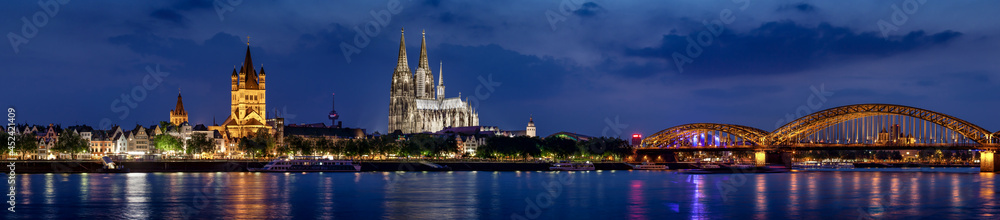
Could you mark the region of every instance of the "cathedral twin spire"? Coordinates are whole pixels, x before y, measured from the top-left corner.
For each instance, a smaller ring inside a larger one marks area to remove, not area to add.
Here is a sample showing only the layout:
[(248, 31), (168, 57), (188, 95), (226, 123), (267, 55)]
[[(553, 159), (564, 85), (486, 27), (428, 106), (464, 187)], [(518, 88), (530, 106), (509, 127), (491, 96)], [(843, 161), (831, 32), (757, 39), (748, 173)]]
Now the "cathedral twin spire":
[(405, 44), (405, 37), (404, 33), (405, 29), (401, 29), (401, 38), (400, 42), (399, 55), (396, 68), (395, 69), (396, 72), (409, 72), (409, 67), (408, 65)]
[(395, 72), (400, 73), (405, 72), (410, 79), (412, 79), (414, 86), (414, 93), (417, 98), (432, 99), (443, 99), (444, 95), (443, 86), (443, 75), (439, 75), (438, 81), (437, 95), (435, 92), (434, 77), (430, 68), (427, 53), (425, 32), (422, 32), (422, 38), (421, 47), (417, 69), (417, 70), (411, 73), (408, 64), (405, 43), (405, 29), (401, 29), (401, 36), (399, 54), (396, 67)]

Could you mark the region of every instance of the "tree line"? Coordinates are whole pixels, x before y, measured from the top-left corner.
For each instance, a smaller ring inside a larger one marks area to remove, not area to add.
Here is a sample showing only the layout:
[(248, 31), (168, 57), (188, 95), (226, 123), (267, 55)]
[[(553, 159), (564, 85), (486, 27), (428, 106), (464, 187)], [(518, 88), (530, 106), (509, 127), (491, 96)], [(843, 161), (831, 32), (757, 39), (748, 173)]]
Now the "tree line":
[[(399, 158), (442, 158), (459, 156), (465, 158), (512, 159), (549, 158), (560, 159), (608, 159), (619, 160), (633, 153), (633, 148), (624, 140), (618, 138), (600, 137), (582, 141), (577, 141), (560, 137), (543, 138), (522, 136), (513, 137), (499, 136), (470, 136), (476, 140), (484, 140), (476, 149), (474, 156), (466, 152), (460, 152), (459, 141), (452, 135), (413, 134), (404, 136), (392, 134), (360, 139), (305, 138), (298, 136), (284, 137), (283, 144), (279, 145), (275, 137), (266, 131), (262, 130), (237, 140), (237, 149), (252, 158), (291, 155), (341, 155), (351, 158), (384, 159), (392, 157)], [(203, 133), (195, 133), (187, 140), (167, 134), (168, 123), (164, 122), (160, 125), (161, 134), (152, 136), (152, 146), (162, 152), (190, 155), (213, 152), (215, 147), (214, 140)], [(57, 141), (50, 151), (74, 155), (88, 152), (91, 144), (71, 129), (66, 129), (61, 132)], [(38, 141), (34, 134), (15, 134), (15, 150), (23, 155), (38, 149)], [(10, 134), (2, 133), (2, 138), (6, 139)]]
[[(477, 147), (474, 156), (465, 152), (459, 152), (458, 140), (452, 135), (437, 136), (426, 134), (414, 134), (407, 138), (396, 135), (385, 135), (364, 139), (347, 139), (305, 138), (297, 136), (284, 137), (285, 144), (281, 146), (274, 146), (275, 152), (273, 156), (288, 155), (342, 155), (352, 158), (358, 158), (363, 157), (373, 159), (394, 157), (399, 158), (425, 157), (434, 158), (442, 158), (455, 156), (497, 159), (524, 159), (545, 157), (562, 159), (581, 158), (601, 159), (610, 157), (615, 160), (620, 160), (633, 152), (632, 147), (623, 139), (602, 137), (583, 141), (578, 141), (557, 137), (542, 138), (521, 136), (516, 137), (496, 136), (471, 136), (477, 140), (486, 140)], [(255, 156), (264, 156), (271, 143), (263, 132), (240, 140), (240, 149), (251, 153)]]

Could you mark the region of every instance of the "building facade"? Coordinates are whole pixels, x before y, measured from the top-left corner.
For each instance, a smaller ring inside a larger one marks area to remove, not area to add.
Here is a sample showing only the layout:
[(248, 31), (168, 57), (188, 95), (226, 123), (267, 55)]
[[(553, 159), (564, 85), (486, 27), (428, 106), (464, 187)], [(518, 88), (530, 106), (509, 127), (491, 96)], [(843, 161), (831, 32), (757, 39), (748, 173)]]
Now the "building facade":
[(531, 137), (537, 137), (536, 128), (533, 122), (533, 117), (529, 117), (529, 122), (526, 128), (526, 136)]
[(153, 153), (154, 148), (152, 145), (151, 137), (156, 136), (149, 133), (151, 129), (147, 129), (141, 126), (142, 125), (138, 125), (131, 131), (130, 131), (126, 137), (127, 141), (126, 151), (130, 154), (149, 154)]
[(231, 77), (231, 107), (230, 116), (223, 122), (224, 136), (230, 139), (236, 139), (250, 135), (262, 130), (270, 132), (269, 128), (266, 124), (266, 94), (265, 79), (266, 75), (262, 66), (259, 75), (254, 68), (251, 57), (249, 43), (248, 45), (244, 62), (238, 70), (234, 68)]
[(399, 53), (397, 63), (392, 77), (390, 97), (390, 108), (388, 128), (389, 132), (399, 131), (406, 133), (435, 132), (450, 127), (478, 126), (479, 122), (478, 114), (472, 107), (467, 100), (462, 100), (460, 96), (453, 98), (445, 98), (443, 78), (443, 64), (441, 64), (436, 89), (434, 83), (434, 77), (429, 65), (426, 48), (426, 39), (422, 36), (421, 50), (418, 65), (415, 73), (410, 71), (408, 64), (405, 45), (405, 37), (401, 34)]

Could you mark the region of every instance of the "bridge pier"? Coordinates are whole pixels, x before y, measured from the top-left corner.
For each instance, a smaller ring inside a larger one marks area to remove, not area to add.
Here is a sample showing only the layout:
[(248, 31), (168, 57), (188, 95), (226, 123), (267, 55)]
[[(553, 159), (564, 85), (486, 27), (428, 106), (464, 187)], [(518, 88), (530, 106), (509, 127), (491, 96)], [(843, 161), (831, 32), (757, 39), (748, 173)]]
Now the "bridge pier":
[(767, 155), (765, 151), (755, 151), (754, 157), (755, 161), (755, 166), (760, 167), (764, 166), (766, 165), (766, 161)]
[(755, 161), (755, 165), (759, 167), (761, 166), (765, 166), (768, 164), (777, 164), (785, 166), (790, 168), (792, 164), (791, 152), (786, 151), (782, 150), (768, 152), (766, 151), (755, 151), (754, 157)]
[(980, 154), (981, 170), (979, 171), (984, 172), (997, 172), (996, 168), (998, 167), (1000, 161), (995, 160), (994, 158), (995, 152), (993, 151), (981, 151)]

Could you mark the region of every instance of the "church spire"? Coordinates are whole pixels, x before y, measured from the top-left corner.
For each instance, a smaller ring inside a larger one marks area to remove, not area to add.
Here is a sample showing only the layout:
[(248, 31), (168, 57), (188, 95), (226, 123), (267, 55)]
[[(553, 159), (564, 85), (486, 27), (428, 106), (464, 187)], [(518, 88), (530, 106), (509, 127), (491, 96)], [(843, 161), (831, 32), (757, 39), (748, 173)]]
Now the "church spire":
[(399, 53), (398, 58), (397, 65), (395, 70), (399, 72), (405, 71), (409, 71), (409, 67), (408, 67), (406, 51), (405, 44), (405, 37), (404, 33), (405, 29), (401, 29), (401, 35)]
[(258, 89), (258, 77), (254, 69), (252, 61), (249, 43), (248, 45), (242, 71), (246, 74), (245, 81), (240, 83), (246, 84), (245, 88)]
[(443, 61), (440, 62), (437, 90), (437, 100), (441, 100), (445, 98), (445, 87), (443, 83)]
[(418, 69), (424, 68), (425, 70), (429, 70), (429, 64), (427, 56), (426, 44), (425, 33), (426, 32), (422, 31), (422, 38), (420, 55), (420, 59), (418, 65)]
[(183, 107), (182, 98), (179, 87), (178, 89), (178, 94), (177, 103), (175, 107), (175, 113), (180, 114), (186, 114), (186, 112)]

